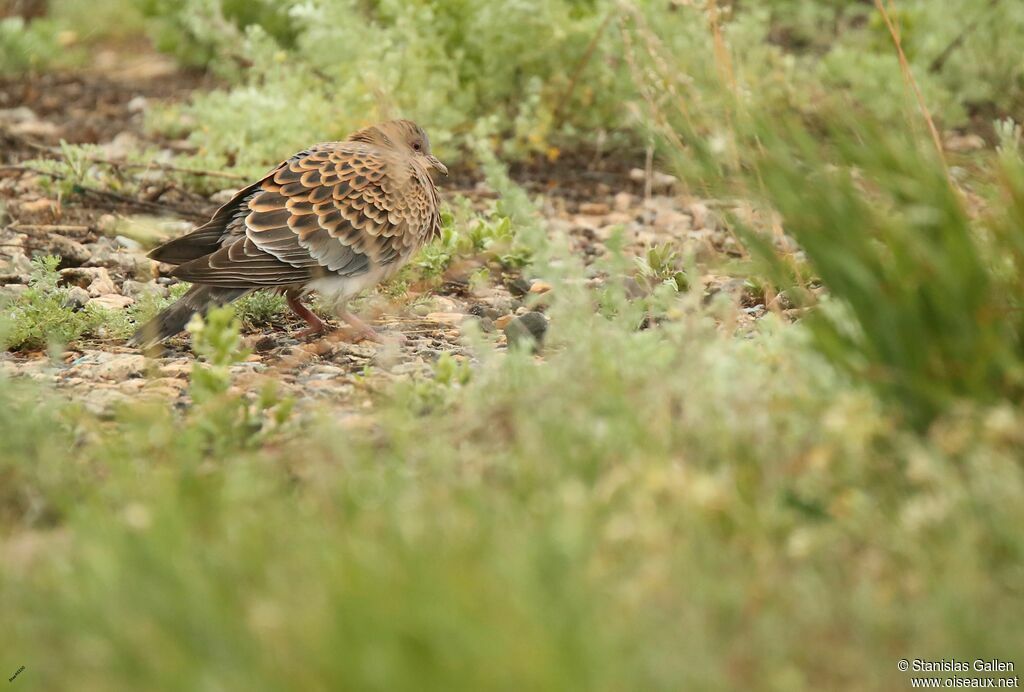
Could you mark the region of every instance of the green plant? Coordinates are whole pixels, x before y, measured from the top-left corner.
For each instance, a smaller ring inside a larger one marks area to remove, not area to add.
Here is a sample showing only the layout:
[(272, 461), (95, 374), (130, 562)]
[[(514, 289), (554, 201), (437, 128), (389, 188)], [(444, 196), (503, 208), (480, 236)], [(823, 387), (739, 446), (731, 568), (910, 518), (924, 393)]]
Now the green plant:
[(649, 248), (645, 256), (635, 258), (635, 262), (640, 278), (648, 284), (648, 289), (652, 291), (656, 284), (666, 285), (678, 292), (687, 290), (690, 284), (682, 267), (682, 261), (678, 251), (670, 244), (656, 244)]
[(232, 449), (258, 445), (287, 421), (293, 404), (290, 400), (279, 397), (273, 384), (266, 384), (252, 403), (238, 392), (232, 392), (232, 366), (244, 361), (250, 353), (241, 347), (240, 335), (241, 323), (231, 305), (211, 309), (205, 316), (194, 315), (187, 328), (192, 338), (192, 349), (203, 362), (192, 369), (190, 392), (196, 408), (191, 412), (191, 420), (200, 430), (213, 453), (225, 454)]
[(234, 310), (244, 324), (250, 327), (271, 324), (275, 318), (286, 310), (286, 302), (284, 296), (278, 293), (269, 291), (257, 291), (244, 296), (233, 303)]
[(2, 309), (3, 335), (3, 346), (10, 350), (26, 350), (44, 348), (51, 344), (64, 345), (78, 338), (103, 322), (106, 312), (91, 308), (75, 311), (69, 306), (67, 289), (59, 285), (60, 274), (56, 271), (61, 258), (50, 256), (34, 258), (32, 272), (28, 288)]

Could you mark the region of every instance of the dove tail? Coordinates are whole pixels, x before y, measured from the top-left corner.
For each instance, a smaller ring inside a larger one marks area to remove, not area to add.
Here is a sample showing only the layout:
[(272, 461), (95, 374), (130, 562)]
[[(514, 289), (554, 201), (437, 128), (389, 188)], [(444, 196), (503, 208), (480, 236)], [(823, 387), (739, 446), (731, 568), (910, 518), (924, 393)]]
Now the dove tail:
[(243, 288), (231, 288), (194, 285), (179, 299), (141, 327), (135, 333), (128, 341), (129, 345), (146, 347), (157, 344), (183, 330), (192, 316), (197, 313), (204, 314), (212, 307), (227, 304), (248, 293), (251, 289)]

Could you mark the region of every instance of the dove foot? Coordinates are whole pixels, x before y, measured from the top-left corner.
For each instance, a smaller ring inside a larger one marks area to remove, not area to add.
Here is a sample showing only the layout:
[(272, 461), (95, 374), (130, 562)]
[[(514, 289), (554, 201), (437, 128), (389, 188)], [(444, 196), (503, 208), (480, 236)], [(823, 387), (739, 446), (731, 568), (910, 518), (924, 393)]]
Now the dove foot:
[(356, 341), (367, 340), (383, 344), (392, 344), (403, 345), (407, 340), (405, 335), (399, 332), (387, 332), (381, 333), (370, 326), (354, 315), (346, 311), (340, 311), (339, 318), (346, 322), (353, 329)]
[(300, 332), (295, 336), (300, 339), (321, 334), (327, 331), (327, 327), (326, 323), (299, 301), (298, 296), (292, 295), (287, 295), (287, 302), (290, 308), (310, 326)]

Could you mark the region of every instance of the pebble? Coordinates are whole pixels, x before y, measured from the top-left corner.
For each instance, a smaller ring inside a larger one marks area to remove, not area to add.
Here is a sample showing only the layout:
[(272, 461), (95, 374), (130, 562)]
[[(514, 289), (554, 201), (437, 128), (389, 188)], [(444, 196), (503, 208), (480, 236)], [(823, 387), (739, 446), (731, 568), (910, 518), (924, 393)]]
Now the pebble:
[(226, 189), (223, 189), (210, 196), (210, 201), (215, 204), (222, 205), (228, 203), (237, 194), (238, 190), (234, 188), (230, 188)]
[(141, 95), (137, 95), (127, 102), (127, 109), (133, 113), (139, 113), (148, 109), (148, 102), (147, 98)]
[(459, 327), (464, 331), (472, 324), (476, 326), (481, 332), (488, 333), (492, 333), (496, 331), (495, 324), (493, 320), (487, 317), (483, 317), (474, 315), (469, 315), (462, 323)]
[(80, 400), (87, 411), (101, 418), (111, 418), (115, 409), (121, 404), (127, 404), (132, 400), (130, 396), (110, 387), (99, 388), (93, 387), (88, 390)]
[(38, 120), (38, 116), (32, 109), (25, 106), (19, 106), (14, 108), (0, 109), (0, 123), (8, 125), (29, 121), (33, 121)]
[(608, 214), (611, 210), (608, 204), (601, 202), (585, 202), (580, 204), (578, 210), (580, 214), (591, 216), (600, 216)]
[(531, 286), (530, 282), (521, 276), (519, 276), (506, 283), (508, 289), (514, 296), (521, 297), (526, 295), (530, 292)]
[(130, 297), (117, 294), (105, 294), (88, 300), (85, 307), (95, 307), (115, 311), (122, 310), (134, 304), (135, 300)]
[(153, 282), (141, 282), (130, 279), (126, 279), (122, 285), (121, 291), (124, 295), (137, 300), (146, 295), (154, 295), (164, 297), (168, 294), (168, 288)]
[(160, 365), (159, 370), (160, 374), (164, 377), (171, 378), (189, 378), (193, 365), (192, 361), (183, 359), (178, 359)]
[(90, 295), (85, 289), (78, 286), (72, 286), (66, 290), (65, 298), (63, 302), (63, 306), (72, 310), (78, 310), (84, 307), (90, 300)]
[(112, 214), (107, 213), (100, 216), (97, 222), (97, 228), (103, 233), (109, 233), (117, 227), (118, 223), (118, 219)]
[(86, 289), (92, 297), (117, 293), (116, 288), (106, 268), (100, 267), (79, 267), (60, 270), (61, 279), (66, 283), (76, 285)]
[(145, 356), (132, 353), (121, 353), (96, 365), (93, 371), (97, 377), (107, 380), (119, 381), (141, 376), (145, 369)]
[(509, 347), (526, 347), (535, 348), (543, 342), (548, 326), (547, 318), (539, 312), (529, 312), (512, 319), (503, 329)]
[(434, 312), (426, 315), (425, 318), (428, 320), (445, 324), (456, 325), (462, 323), (467, 317), (467, 315), (463, 313), (447, 312)]
[(530, 287), (529, 292), (533, 294), (541, 294), (546, 293), (552, 290), (552, 285), (546, 282), (539, 280), (537, 280), (532, 283)]
[(83, 244), (61, 235), (57, 234), (51, 234), (48, 238), (48, 251), (52, 254), (60, 256), (65, 266), (79, 266), (88, 261), (91, 255), (90, 250)]
[(142, 251), (142, 246), (140, 242), (136, 240), (123, 235), (115, 235), (114, 241), (123, 248), (131, 251), (138, 252)]
[(57, 206), (57, 202), (46, 198), (43, 198), (32, 201), (22, 202), (19, 206), (19, 210), (23, 213), (39, 213), (56, 210)]

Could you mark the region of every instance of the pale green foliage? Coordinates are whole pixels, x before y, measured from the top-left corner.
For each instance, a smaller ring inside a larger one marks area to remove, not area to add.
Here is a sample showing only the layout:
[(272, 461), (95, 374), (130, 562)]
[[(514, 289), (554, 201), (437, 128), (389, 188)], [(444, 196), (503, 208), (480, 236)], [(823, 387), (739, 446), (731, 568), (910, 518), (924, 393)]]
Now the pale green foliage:
[(517, 237), (509, 217), (500, 214), (500, 205), (485, 215), (476, 214), (465, 200), (453, 208), (445, 208), (442, 212), (442, 224), (440, 236), (420, 251), (413, 262), (425, 278), (438, 278), (456, 257), (473, 257), (495, 263), (507, 269), (519, 269), (529, 263), (531, 252)]
[[(109, 424), (80, 417), (72, 433), (53, 410), (0, 382), (1, 527), (42, 548), (5, 566), (6, 620), (0, 647), (47, 651), (63, 663), (36, 670), (40, 687), (120, 690), (213, 687), (272, 690), (295, 687), (480, 690), (499, 680), (517, 689), (656, 690), (757, 688), (772, 679), (783, 689), (888, 690), (906, 682), (895, 666), (872, 665), (898, 647), (922, 651), (971, 650), (973, 656), (1011, 659), (1020, 646), (1020, 602), (1006, 596), (1021, 564), (1024, 481), (1018, 461), (1020, 414), (1006, 407), (948, 418), (927, 437), (897, 429), (866, 390), (850, 383), (810, 349), (805, 329), (771, 322), (746, 341), (721, 335), (701, 312), (660, 329), (637, 332), (624, 320), (603, 318), (585, 303), (561, 305), (546, 363), (523, 353), (487, 353), (471, 368), (443, 358), (426, 388), (397, 390), (377, 406), (372, 430), (324, 421), (261, 448), (225, 379), (203, 384), (204, 402), (180, 419), (161, 406), (137, 406)], [(237, 360), (237, 328), (225, 309), (197, 334), (197, 347), (209, 361), (194, 376)]]
[(59, 51), (55, 28), (51, 22), (39, 21), (28, 24), (20, 17), (0, 18), (0, 74), (21, 72), (51, 65), (51, 57)]
[(647, 283), (649, 290), (657, 284), (666, 285), (676, 291), (683, 291), (688, 288), (689, 283), (683, 270), (683, 263), (678, 251), (670, 244), (658, 244), (650, 247), (645, 256), (634, 258), (638, 273), (640, 278)]
[[(598, 131), (635, 141), (646, 134), (646, 122), (637, 116), (651, 101), (684, 100), (691, 122), (705, 137), (730, 151), (730, 120), (722, 115), (738, 94), (751, 112), (763, 109), (812, 113), (822, 100), (843, 99), (894, 123), (916, 109), (906, 92), (888, 32), (869, 4), (791, 0), (771, 4), (745, 3), (719, 19), (730, 60), (728, 67), (717, 60), (702, 3), (523, 1), (497, 4), (483, 0), (438, 3), (340, 0), (239, 4), (229, 0), (189, 0), (183, 3), (137, 0), (158, 17), (168, 49), (207, 61), (240, 80), (234, 87), (197, 96), (193, 103), (153, 117), (152, 126), (187, 133), (200, 148), (195, 162), (210, 168), (229, 162), (251, 174), (315, 141), (338, 138), (368, 123), (399, 115), (416, 119), (427, 127), (442, 158), (453, 159), (485, 142), (508, 160), (576, 141), (592, 143)], [(907, 0), (894, 15), (925, 100), (946, 126), (965, 125), (970, 111), (1016, 113), (1024, 102), (1023, 69), (1014, 51), (1024, 33), (1024, 5), (956, 0), (953, 7), (925, 0)], [(932, 66), (964, 29), (966, 20), (974, 25), (936, 69)], [(648, 92), (640, 87), (654, 74), (662, 75)], [(726, 78), (735, 79), (736, 93), (722, 87)], [(240, 74), (240, 59), (252, 64)], [(179, 28), (166, 35), (168, 23)]]
[(246, 295), (235, 301), (232, 305), (241, 322), (250, 327), (269, 324), (273, 322), (274, 318), (286, 310), (286, 300), (282, 294), (272, 291), (256, 291)]
[(49, 346), (63, 347), (79, 340), (91, 338), (102, 340), (127, 338), (141, 325), (169, 305), (187, 289), (187, 284), (175, 286), (167, 298), (151, 293), (143, 294), (129, 309), (113, 311), (91, 306), (75, 310), (69, 303), (68, 288), (59, 284), (60, 276), (57, 271), (60, 261), (59, 257), (42, 256), (33, 260), (33, 271), (28, 289), (7, 304), (0, 306), (0, 347), (11, 350), (29, 350), (45, 348)]
[(63, 345), (71, 342), (102, 323), (106, 312), (93, 309), (74, 311), (67, 304), (68, 290), (58, 285), (59, 275), (56, 270), (60, 262), (60, 257), (45, 256), (33, 259), (33, 269), (28, 289), (7, 305), (1, 306), (0, 319), (2, 325), (3, 347), (11, 350), (44, 348), (51, 343)]
[(192, 338), (192, 349), (200, 360), (192, 369), (190, 392), (196, 408), (191, 414), (200, 433), (205, 436), (211, 448), (225, 453), (239, 447), (256, 446), (286, 421), (291, 411), (292, 401), (278, 397), (275, 386), (267, 385), (253, 403), (230, 392), (232, 377), (231, 366), (244, 362), (250, 352), (242, 348), (240, 337), (241, 323), (231, 306), (221, 306), (209, 310), (205, 316), (195, 315), (186, 327)]
[(47, 17), (26, 21), (20, 17), (0, 17), (0, 75), (78, 66), (86, 57), (85, 46), (106, 38), (123, 36), (145, 30), (132, 4), (137, 0), (103, 0), (96, 2), (83, 2), (79, 0), (49, 0)]
[(67, 198), (79, 191), (82, 187), (120, 192), (130, 189), (123, 176), (113, 174), (109, 167), (98, 163), (93, 159), (102, 158), (102, 151), (98, 146), (85, 144), (74, 145), (61, 140), (59, 158), (44, 158), (27, 160), (24, 165), (41, 172), (43, 189), (52, 194)]

